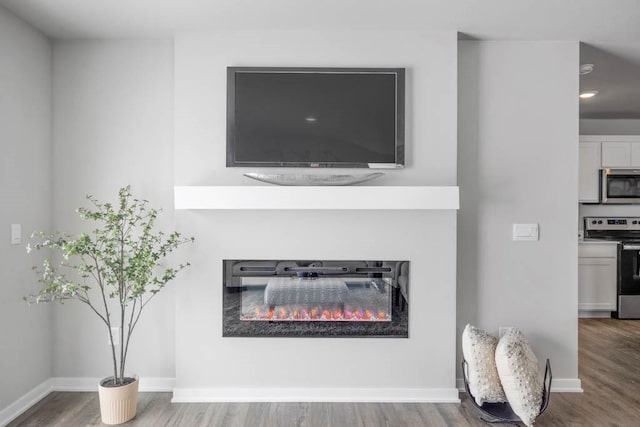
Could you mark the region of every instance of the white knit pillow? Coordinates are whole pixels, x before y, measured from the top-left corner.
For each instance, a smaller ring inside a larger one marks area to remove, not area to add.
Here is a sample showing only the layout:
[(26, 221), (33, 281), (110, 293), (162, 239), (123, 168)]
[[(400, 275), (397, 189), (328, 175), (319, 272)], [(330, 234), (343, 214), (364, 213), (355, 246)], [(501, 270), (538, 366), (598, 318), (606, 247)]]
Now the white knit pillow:
[(503, 391), (495, 364), (495, 350), (499, 339), (483, 330), (467, 324), (462, 335), (462, 350), (464, 359), (467, 363), (468, 369), (468, 380), (469, 390), (479, 405), (485, 403), (506, 402), (506, 397)]
[(503, 335), (496, 348), (495, 356), (498, 373), (505, 393), (512, 409), (520, 418), (525, 425), (531, 427), (540, 411), (542, 403), (544, 390), (544, 384), (539, 370), (537, 358), (533, 352), (530, 345), (521, 331), (512, 327), (508, 332)]

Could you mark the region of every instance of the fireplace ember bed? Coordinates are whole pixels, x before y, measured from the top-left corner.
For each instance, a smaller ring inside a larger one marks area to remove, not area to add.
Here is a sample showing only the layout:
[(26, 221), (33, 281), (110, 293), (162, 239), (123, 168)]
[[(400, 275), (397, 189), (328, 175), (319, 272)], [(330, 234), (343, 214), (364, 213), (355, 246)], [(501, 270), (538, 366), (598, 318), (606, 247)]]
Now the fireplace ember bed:
[(409, 261), (318, 260), (223, 260), (223, 336), (228, 337), (391, 337), (408, 338), (408, 293)]

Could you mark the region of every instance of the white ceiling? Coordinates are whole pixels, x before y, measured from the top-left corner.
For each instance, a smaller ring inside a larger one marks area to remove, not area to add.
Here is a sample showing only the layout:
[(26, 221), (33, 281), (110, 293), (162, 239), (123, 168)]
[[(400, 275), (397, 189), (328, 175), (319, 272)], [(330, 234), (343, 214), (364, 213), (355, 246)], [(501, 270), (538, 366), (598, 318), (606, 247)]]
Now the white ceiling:
[(368, 29), (456, 30), (483, 39), (525, 39), (603, 41), (640, 41), (640, 2), (636, 0), (0, 0), (2, 4), (52, 38), (112, 38), (168, 36), (176, 32), (224, 29), (287, 29), (324, 28)]
[(491, 40), (570, 40), (586, 42), (581, 49), (582, 62), (593, 62), (597, 67), (593, 74), (581, 78), (581, 88), (599, 90), (599, 96), (582, 103), (581, 116), (597, 118), (640, 118), (640, 0), (0, 0), (1, 4), (52, 39), (102, 38), (144, 38), (171, 37), (177, 33), (224, 30), (297, 30), (312, 29), (442, 31), (458, 31), (471, 38)]

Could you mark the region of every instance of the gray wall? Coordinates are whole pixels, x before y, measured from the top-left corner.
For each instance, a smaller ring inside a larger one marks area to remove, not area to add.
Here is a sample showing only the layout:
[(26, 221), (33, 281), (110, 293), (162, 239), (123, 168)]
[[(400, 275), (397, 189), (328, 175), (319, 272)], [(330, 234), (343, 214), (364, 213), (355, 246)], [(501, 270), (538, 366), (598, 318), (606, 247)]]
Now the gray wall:
[[(29, 236), (33, 230), (49, 229), (51, 209), (51, 155), (50, 132), (51, 110), (51, 46), (45, 37), (0, 7), (0, 231), (0, 257), (2, 268), (0, 283), (0, 369), (2, 376), (0, 391), (0, 411), (51, 376), (51, 339), (50, 311), (48, 306), (28, 306), (21, 297), (36, 290), (36, 277), (30, 267), (39, 263), (43, 254), (27, 255), (25, 248)], [(10, 227), (11, 223), (21, 223), (23, 230), (23, 245), (10, 245)]]
[[(192, 267), (182, 280), (176, 306), (176, 381), (178, 389), (209, 389), (201, 398), (210, 398), (241, 387), (245, 393), (264, 393), (274, 399), (282, 398), (283, 390), (295, 388), (310, 390), (329, 389), (334, 399), (338, 390), (379, 388), (401, 390), (400, 395), (412, 389), (436, 398), (441, 389), (455, 396), (455, 211), (397, 212), (379, 211), (266, 212), (256, 211), (228, 212), (176, 211), (179, 227), (198, 238), (191, 257)], [(226, 67), (232, 65), (394, 67), (407, 67), (407, 169), (391, 172), (371, 185), (456, 185), (456, 91), (457, 33), (321, 31), (300, 32), (223, 32), (177, 36), (175, 49), (176, 91), (175, 185), (256, 185), (241, 175), (244, 169), (225, 167)], [(411, 261), (409, 339), (227, 339), (221, 337), (222, 303), (222, 259), (273, 259), (406, 259)], [(395, 201), (380, 200), (381, 209)], [(327, 358), (327, 354), (343, 354), (351, 356)]]
[[(578, 80), (578, 44), (569, 42), (486, 42), (461, 41), (459, 45), (459, 115), (458, 178), (461, 191), (461, 209), (458, 215), (458, 337), (468, 321), (497, 334), (500, 326), (518, 326), (529, 338), (539, 358), (552, 360), (555, 385), (576, 386), (577, 368), (577, 244)], [(540, 239), (534, 242), (513, 242), (512, 223), (539, 223)]]
[[(131, 184), (134, 196), (150, 200), (152, 206), (165, 209), (158, 224), (168, 231), (173, 230), (173, 46), (171, 41), (148, 41), (120, 40), (116, 41), (58, 41), (54, 43), (53, 80), (54, 109), (53, 136), (54, 188), (53, 225), (55, 229), (73, 232), (85, 231), (88, 225), (78, 219), (75, 208), (86, 205), (85, 195), (91, 194), (103, 201), (115, 201), (119, 187)], [(111, 373), (110, 356), (105, 325), (84, 304), (74, 302), (54, 307), (54, 375), (58, 377), (104, 377)], [(168, 286), (147, 308), (133, 336), (127, 370), (143, 377), (174, 377), (174, 333), (173, 286)]]
[(580, 131), (580, 135), (640, 135), (640, 119), (582, 119), (579, 121)]

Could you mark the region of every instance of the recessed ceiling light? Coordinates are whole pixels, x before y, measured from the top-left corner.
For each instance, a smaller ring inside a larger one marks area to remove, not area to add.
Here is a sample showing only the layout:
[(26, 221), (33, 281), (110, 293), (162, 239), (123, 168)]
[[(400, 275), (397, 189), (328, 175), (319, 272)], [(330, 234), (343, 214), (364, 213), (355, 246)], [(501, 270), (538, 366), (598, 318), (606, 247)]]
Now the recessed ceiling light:
[(584, 91), (579, 94), (579, 97), (582, 99), (586, 99), (591, 98), (598, 94), (598, 91)]
[(580, 75), (585, 75), (590, 73), (594, 71), (594, 64), (581, 64), (579, 69)]

